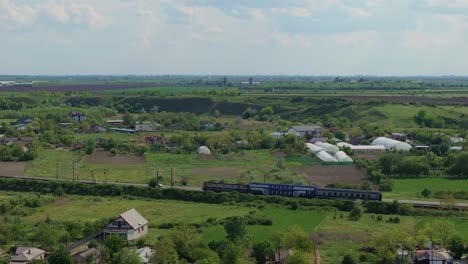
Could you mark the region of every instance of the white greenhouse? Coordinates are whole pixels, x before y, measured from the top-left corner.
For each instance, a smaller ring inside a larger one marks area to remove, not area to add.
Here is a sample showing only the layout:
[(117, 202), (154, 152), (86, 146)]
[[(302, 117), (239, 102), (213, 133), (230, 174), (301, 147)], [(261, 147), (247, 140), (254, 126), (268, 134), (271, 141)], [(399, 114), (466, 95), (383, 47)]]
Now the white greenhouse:
[(352, 163), (353, 161), (346, 153), (342, 151), (338, 151), (334, 156), (336, 158), (338, 162), (343, 163)]
[(319, 151), (321, 152), (317, 152), (315, 155), (317, 158), (324, 162), (337, 162), (337, 159), (332, 156), (325, 151)]
[(326, 151), (331, 154), (334, 154), (339, 151), (339, 148), (336, 146), (328, 143), (316, 142), (315, 144), (322, 148)]
[(378, 137), (370, 144), (375, 145), (382, 145), (388, 150), (404, 151), (408, 151), (411, 150), (412, 146), (407, 143), (396, 140), (391, 139), (383, 137)]
[(308, 143), (306, 143), (306, 146), (309, 152), (314, 153), (314, 154), (323, 150), (323, 148), (321, 148), (321, 147), (314, 144)]
[(210, 155), (211, 153), (210, 149), (205, 146), (202, 146), (197, 149), (197, 153), (200, 154)]

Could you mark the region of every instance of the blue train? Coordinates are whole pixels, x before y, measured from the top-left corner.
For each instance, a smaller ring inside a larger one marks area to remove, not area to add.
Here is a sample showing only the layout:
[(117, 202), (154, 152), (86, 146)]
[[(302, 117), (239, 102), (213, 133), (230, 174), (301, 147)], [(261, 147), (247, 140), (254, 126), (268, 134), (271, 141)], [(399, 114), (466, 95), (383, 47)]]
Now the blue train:
[(295, 185), (283, 184), (261, 183), (237, 184), (210, 182), (204, 182), (203, 187), (203, 191), (228, 192), (235, 192), (250, 193), (258, 195), (273, 195), (293, 197), (313, 198), (330, 199), (348, 199), (375, 200), (380, 201), (382, 200), (382, 196), (380, 192), (363, 190), (328, 188), (324, 188), (312, 186)]

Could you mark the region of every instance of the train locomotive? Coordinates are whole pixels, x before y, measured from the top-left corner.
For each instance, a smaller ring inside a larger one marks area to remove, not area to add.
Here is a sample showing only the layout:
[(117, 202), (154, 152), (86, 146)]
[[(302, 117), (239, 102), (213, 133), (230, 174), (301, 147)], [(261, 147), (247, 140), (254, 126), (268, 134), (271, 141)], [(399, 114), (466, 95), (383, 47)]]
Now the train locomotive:
[(329, 199), (350, 199), (354, 200), (358, 199), (363, 200), (371, 200), (382, 201), (382, 193), (375, 191), (348, 189), (326, 188), (310, 186), (283, 184), (261, 183), (238, 184), (224, 183), (220, 183), (211, 181), (209, 182), (204, 182), (203, 187), (203, 191), (226, 192), (232, 192), (251, 193), (257, 195), (272, 195), (294, 197)]

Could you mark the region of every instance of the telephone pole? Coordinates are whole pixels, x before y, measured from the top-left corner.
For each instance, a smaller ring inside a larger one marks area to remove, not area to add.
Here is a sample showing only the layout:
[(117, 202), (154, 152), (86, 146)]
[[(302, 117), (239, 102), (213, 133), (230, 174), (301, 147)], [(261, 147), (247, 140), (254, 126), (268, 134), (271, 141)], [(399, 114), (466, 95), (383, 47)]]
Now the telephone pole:
[(173, 169), (171, 166), (171, 187), (172, 189), (174, 185), (173, 174)]

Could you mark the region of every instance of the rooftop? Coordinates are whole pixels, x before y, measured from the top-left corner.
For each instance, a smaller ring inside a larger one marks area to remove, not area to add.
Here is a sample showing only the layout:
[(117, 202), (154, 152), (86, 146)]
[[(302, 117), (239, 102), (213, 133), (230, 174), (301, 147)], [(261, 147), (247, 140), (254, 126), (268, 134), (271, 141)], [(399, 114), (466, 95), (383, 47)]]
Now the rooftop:
[(133, 208), (121, 214), (120, 217), (122, 217), (133, 229), (137, 229), (142, 226), (148, 224), (148, 221), (142, 216)]

